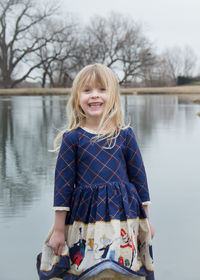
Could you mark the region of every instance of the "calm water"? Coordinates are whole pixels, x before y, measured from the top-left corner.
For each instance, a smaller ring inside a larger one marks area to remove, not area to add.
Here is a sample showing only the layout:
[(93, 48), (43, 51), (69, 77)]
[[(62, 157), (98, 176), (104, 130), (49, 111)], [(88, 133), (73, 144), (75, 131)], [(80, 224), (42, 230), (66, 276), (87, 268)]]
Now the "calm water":
[[(156, 274), (156, 280), (199, 280), (199, 269), (200, 201), (200, 118), (196, 114), (200, 109), (200, 105), (180, 101), (177, 96), (128, 96), (122, 98), (123, 109), (126, 116), (134, 128), (143, 156), (147, 172), (152, 203), (150, 210), (152, 221), (156, 229), (156, 235), (153, 243)], [(38, 279), (35, 267), (36, 254), (41, 250), (43, 241), (53, 222), (52, 202), (54, 169), (56, 155), (47, 151), (52, 148), (52, 143), (58, 129), (62, 129), (66, 122), (65, 111), (66, 97), (13, 97), (11, 98), (0, 98), (0, 246), (1, 250), (0, 273), (0, 280), (34, 280)]]

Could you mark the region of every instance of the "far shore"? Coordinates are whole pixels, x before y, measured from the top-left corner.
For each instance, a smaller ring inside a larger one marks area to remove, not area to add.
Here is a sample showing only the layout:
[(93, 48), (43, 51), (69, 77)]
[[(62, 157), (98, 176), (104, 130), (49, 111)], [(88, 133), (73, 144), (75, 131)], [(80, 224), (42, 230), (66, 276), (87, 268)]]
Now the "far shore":
[[(180, 95), (184, 95), (188, 97), (191, 96), (192, 99), (198, 98), (199, 101), (200, 97), (200, 86), (177, 86), (175, 87), (156, 87), (134, 88), (121, 88), (120, 91), (122, 95)], [(71, 88), (16, 88), (12, 89), (0, 89), (0, 96), (37, 96), (42, 95), (46, 96), (63, 95), (69, 95), (71, 92)]]

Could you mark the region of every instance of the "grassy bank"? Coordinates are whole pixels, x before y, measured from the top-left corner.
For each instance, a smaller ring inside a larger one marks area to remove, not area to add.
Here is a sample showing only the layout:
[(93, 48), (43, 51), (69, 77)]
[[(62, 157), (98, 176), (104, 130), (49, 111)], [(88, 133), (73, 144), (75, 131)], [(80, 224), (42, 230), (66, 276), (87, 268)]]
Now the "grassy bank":
[(144, 95), (147, 94), (164, 94), (168, 95), (170, 94), (174, 95), (187, 94), (200, 94), (200, 86), (177, 86), (175, 87), (155, 87), (137, 88), (125, 88), (121, 89), (122, 94)]
[(71, 91), (71, 88), (15, 88), (13, 89), (0, 89), (0, 95), (3, 96), (27, 96), (48, 95), (69, 95)]
[[(154, 94), (154, 95), (159, 94), (163, 94), (170, 95), (168, 94), (177, 95), (185, 95), (183, 94), (191, 95), (195, 94), (200, 95), (200, 86), (178, 86), (176, 87), (163, 87), (131, 88), (121, 88), (121, 94), (137, 95)], [(3, 96), (25, 96), (32, 95), (30, 96), (45, 95), (66, 95), (70, 94), (71, 90), (71, 88), (17, 88), (13, 89), (0, 89), (0, 95)]]

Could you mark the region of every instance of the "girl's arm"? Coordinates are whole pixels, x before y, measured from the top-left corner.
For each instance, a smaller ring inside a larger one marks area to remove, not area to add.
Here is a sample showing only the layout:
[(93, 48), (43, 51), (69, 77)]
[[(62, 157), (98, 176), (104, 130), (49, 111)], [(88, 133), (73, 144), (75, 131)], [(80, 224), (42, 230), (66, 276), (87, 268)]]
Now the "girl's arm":
[(151, 233), (151, 239), (153, 239), (155, 232), (155, 230), (153, 226), (150, 221), (149, 214), (148, 205), (143, 205), (143, 207), (145, 211), (147, 218), (149, 222), (150, 229)]
[(132, 128), (129, 127), (127, 130), (126, 141), (126, 152), (127, 168), (129, 180), (135, 185), (138, 194), (142, 202), (147, 218), (148, 219), (151, 233), (151, 238), (153, 238), (154, 234), (154, 228), (151, 223), (150, 221), (148, 207), (149, 202), (150, 204), (150, 199), (147, 181), (146, 173), (143, 162), (141, 154)]
[(53, 250), (55, 254), (59, 256), (62, 254), (62, 250), (65, 242), (65, 232), (64, 234), (65, 226), (65, 222), (67, 211), (55, 211), (55, 215), (54, 228), (52, 235), (49, 241), (49, 245)]
[(133, 183), (142, 202), (146, 204), (150, 202), (150, 197), (148, 187), (147, 178), (142, 156), (133, 131), (131, 127), (128, 127), (126, 131), (126, 150), (125, 155), (127, 168), (127, 172), (130, 182)]

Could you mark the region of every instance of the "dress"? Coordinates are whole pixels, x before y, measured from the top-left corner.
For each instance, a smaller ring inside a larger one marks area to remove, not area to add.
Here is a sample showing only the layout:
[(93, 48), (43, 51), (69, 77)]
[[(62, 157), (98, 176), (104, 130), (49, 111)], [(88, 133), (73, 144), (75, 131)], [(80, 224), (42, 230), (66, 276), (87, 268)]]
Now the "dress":
[(56, 278), (70, 280), (81, 280), (100, 275), (102, 271), (108, 270), (123, 276), (134, 278), (142, 276), (149, 280), (154, 280), (152, 249), (150, 229), (143, 206), (150, 201), (145, 170), (140, 152), (131, 126), (121, 130), (114, 147), (106, 150), (106, 139), (95, 142), (93, 138), (95, 135), (78, 126), (77, 129), (64, 133), (60, 150), (58, 155), (55, 173), (54, 210), (68, 210), (65, 225), (66, 242), (61, 257), (55, 256), (48, 243), (51, 231), (44, 244), (42, 254), (38, 255), (37, 262), (38, 272), (41, 280)]

